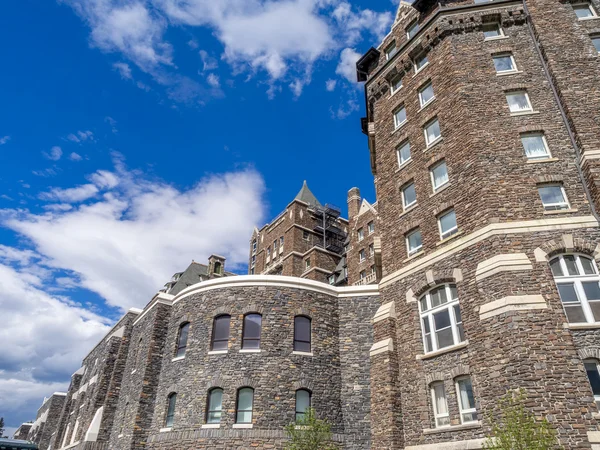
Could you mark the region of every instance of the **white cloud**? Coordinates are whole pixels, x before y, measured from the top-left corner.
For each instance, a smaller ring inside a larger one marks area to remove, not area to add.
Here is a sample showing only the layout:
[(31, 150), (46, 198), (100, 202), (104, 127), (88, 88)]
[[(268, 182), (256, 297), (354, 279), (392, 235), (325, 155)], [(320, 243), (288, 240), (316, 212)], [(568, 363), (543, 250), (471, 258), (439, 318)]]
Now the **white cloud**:
[(42, 152), (42, 153), (46, 158), (55, 161), (59, 161), (62, 156), (63, 153), (61, 147), (57, 146), (55, 146), (51, 148), (50, 152)]
[(111, 129), (112, 133), (117, 133), (118, 131), (116, 127), (117, 121), (111, 117), (109, 116), (108, 116), (103, 120), (111, 126)]
[(77, 154), (79, 153), (72, 152), (69, 156), (69, 159), (73, 161), (81, 161), (82, 159), (81, 155)]
[(67, 136), (68, 140), (73, 142), (80, 143), (88, 140), (93, 141), (94, 139), (93, 132), (88, 130), (84, 131), (77, 131), (76, 133), (72, 133)]
[(218, 60), (212, 57), (204, 50), (200, 50), (199, 53), (200, 56), (203, 64), (203, 68), (202, 71), (207, 71), (214, 70), (218, 68)]
[(132, 72), (130, 67), (128, 63), (118, 62), (113, 64), (113, 68), (118, 71), (123, 79), (132, 79)]
[(37, 170), (33, 170), (32, 173), (33, 174), (37, 176), (46, 178), (48, 177), (52, 177), (57, 175), (57, 171), (53, 168), (45, 168), (47, 169)]
[(89, 176), (90, 181), (92, 181), (97, 187), (102, 188), (106, 188), (111, 189), (118, 185), (119, 181), (118, 176), (114, 173), (109, 171), (103, 170), (99, 170), (93, 174)]
[(330, 92), (334, 91), (336, 87), (337, 83), (337, 80), (331, 79), (330, 79), (326, 81), (326, 90)]
[(76, 203), (84, 201), (96, 195), (100, 190), (93, 184), (86, 184), (71, 188), (62, 189), (60, 188), (53, 188), (48, 192), (44, 192), (39, 195), (40, 199), (48, 201), (57, 201), (71, 203)]
[(3, 145), (7, 143), (11, 138), (10, 136), (5, 136), (0, 138), (0, 145)]
[(209, 85), (215, 88), (219, 88), (220, 87), (220, 83), (219, 78), (218, 76), (212, 73), (210, 73), (207, 77), (207, 81)]
[(58, 203), (60, 204), (55, 204), (43, 205), (44, 209), (52, 211), (68, 211), (73, 209), (73, 206), (69, 204), (63, 203)]
[(340, 60), (335, 73), (343, 77), (348, 81), (353, 84), (357, 84), (356, 69), (356, 63), (362, 55), (352, 48), (346, 48), (342, 50), (340, 56)]

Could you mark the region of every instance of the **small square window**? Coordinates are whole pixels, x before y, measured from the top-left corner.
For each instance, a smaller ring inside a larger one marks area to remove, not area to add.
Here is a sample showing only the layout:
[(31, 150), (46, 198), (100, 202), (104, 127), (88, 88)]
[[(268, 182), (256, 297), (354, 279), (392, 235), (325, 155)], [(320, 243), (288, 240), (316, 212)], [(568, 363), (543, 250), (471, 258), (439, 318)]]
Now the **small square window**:
[(364, 238), (364, 232), (363, 228), (360, 228), (357, 232), (358, 240), (359, 242), (363, 240)]
[(415, 72), (417, 72), (424, 68), (429, 62), (426, 54), (423, 54), (416, 58), (414, 62), (415, 66)]
[(438, 220), (440, 231), (441, 238), (444, 239), (458, 232), (455, 210), (453, 209), (439, 216)]
[(543, 204), (545, 210), (548, 211), (562, 210), (571, 209), (567, 199), (566, 194), (562, 185), (544, 185), (538, 187), (538, 191)]
[(403, 84), (403, 78), (400, 74), (391, 79), (391, 94), (395, 93), (402, 88)]
[(533, 133), (529, 134), (525, 134), (521, 135), (521, 139), (527, 158), (532, 160), (535, 159), (546, 159), (550, 157), (550, 154), (545, 136), (541, 133)]
[(433, 190), (435, 192), (443, 186), (449, 182), (449, 178), (447, 170), (447, 166), (445, 161), (441, 161), (430, 169)]
[(394, 124), (396, 129), (398, 128), (405, 123), (407, 119), (406, 110), (404, 106), (399, 107), (394, 113)]
[(410, 207), (416, 204), (416, 191), (414, 183), (407, 184), (402, 190), (402, 195), (403, 207), (405, 211)]
[(495, 67), (497, 73), (501, 73), (516, 72), (517, 70), (516, 64), (514, 58), (512, 54), (505, 54), (501, 55), (497, 55), (493, 56), (493, 60)]
[(595, 36), (591, 36), (592, 43), (593, 43), (596, 50), (596, 51), (600, 53), (600, 35), (593, 35)]
[(407, 140), (397, 148), (397, 153), (399, 166), (402, 166), (411, 160), (411, 153), (410, 144)]
[(385, 48), (385, 52), (386, 58), (387, 60), (391, 59), (397, 52), (398, 50), (394, 41)]
[(431, 146), (434, 143), (441, 138), (441, 131), (439, 122), (437, 118), (427, 124), (424, 129), (425, 137), (427, 146)]
[(483, 30), (484, 38), (487, 39), (492, 39), (504, 36), (502, 28), (501, 28), (499, 23), (490, 23), (483, 25)]
[(586, 2), (587, 3), (573, 4), (573, 8), (579, 20), (585, 19), (592, 18), (597, 16), (595, 11), (591, 4)]
[(428, 83), (419, 89), (419, 98), (421, 107), (423, 107), (434, 99), (435, 97), (432, 84), (433, 83), (429, 82)]
[(421, 234), (419, 229), (417, 229), (406, 235), (407, 252), (409, 256), (414, 254), (418, 252), (422, 249), (422, 239)]
[(506, 96), (509, 107), (511, 113), (518, 113), (523, 112), (532, 111), (532, 106), (527, 92), (523, 91), (517, 91), (506, 94)]
[(410, 39), (416, 35), (420, 29), (418, 21), (414, 21), (406, 30), (407, 34), (407, 38)]
[(372, 221), (368, 223), (367, 227), (369, 235), (373, 233), (374, 231), (374, 221), (373, 223)]
[(359, 262), (363, 262), (366, 258), (366, 254), (364, 249), (361, 249), (359, 252)]

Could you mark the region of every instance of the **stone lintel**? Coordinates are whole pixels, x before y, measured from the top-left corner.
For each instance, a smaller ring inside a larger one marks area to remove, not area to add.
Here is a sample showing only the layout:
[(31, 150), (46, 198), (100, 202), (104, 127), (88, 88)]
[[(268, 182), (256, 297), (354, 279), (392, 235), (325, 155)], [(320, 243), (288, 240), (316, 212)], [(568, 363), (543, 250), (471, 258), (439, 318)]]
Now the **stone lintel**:
[(531, 262), (525, 253), (516, 253), (514, 254), (500, 254), (486, 260), (478, 264), (476, 271), (476, 280), (479, 281), (500, 272), (511, 271), (525, 271), (533, 269)]
[(474, 439), (470, 440), (466, 440), (449, 442), (443, 442), (431, 444), (418, 445), (412, 446), (406, 446), (403, 450), (464, 450), (479, 449), (483, 448), (483, 445), (486, 439)]
[(373, 318), (373, 323), (376, 323), (382, 320), (389, 318), (396, 318), (395, 308), (395, 304), (393, 301), (383, 305), (378, 309)]
[(523, 295), (521, 296), (508, 296), (485, 304), (480, 307), (480, 320), (482, 320), (496, 316), (509, 311), (531, 310), (546, 309), (548, 308), (546, 301), (542, 295)]
[(390, 338), (377, 342), (373, 344), (370, 350), (370, 356), (372, 357), (378, 354), (388, 352), (392, 352), (393, 350), (393, 342), (391, 338)]

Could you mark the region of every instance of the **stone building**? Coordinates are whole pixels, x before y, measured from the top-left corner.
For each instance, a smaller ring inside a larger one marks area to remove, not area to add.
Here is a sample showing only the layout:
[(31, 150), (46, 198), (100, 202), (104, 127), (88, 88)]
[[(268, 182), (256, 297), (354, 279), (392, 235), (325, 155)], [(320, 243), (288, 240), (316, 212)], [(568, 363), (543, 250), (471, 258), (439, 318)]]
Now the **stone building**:
[[(38, 410), (35, 421), (30, 424), (22, 424), (18, 430), (21, 437), (14, 439), (27, 439), (37, 444), (41, 448), (47, 448), (52, 439), (58, 425), (60, 416), (67, 394), (60, 392), (55, 392), (50, 397), (44, 398), (42, 404)], [(27, 434), (24, 433), (27, 429)]]
[(377, 48), (372, 48), (357, 62), (358, 81), (365, 82), (366, 116), (361, 122), (368, 144), (378, 200), (371, 205), (355, 187), (348, 192), (348, 220), (341, 218), (340, 210), (320, 203), (306, 185), (278, 217), (251, 235), (248, 276), (224, 276), (224, 259), (214, 256), (205, 270), (193, 264), (158, 293), (143, 310), (130, 310), (88, 356), (73, 377), (55, 428), (50, 448), (113, 449), (283, 448), (283, 429), (311, 405), (332, 424), (335, 440), (345, 449), (453, 450), (482, 448), (499, 398), (511, 389), (526, 388), (529, 408), (538, 418), (547, 418), (565, 449), (600, 449), (600, 271), (599, 174), (600, 112), (600, 2), (573, 0), (415, 0), (411, 5), (402, 1), (389, 34)]
[(27, 440), (31, 426), (34, 424), (31, 422), (27, 422), (20, 425), (15, 432), (12, 439), (19, 440)]

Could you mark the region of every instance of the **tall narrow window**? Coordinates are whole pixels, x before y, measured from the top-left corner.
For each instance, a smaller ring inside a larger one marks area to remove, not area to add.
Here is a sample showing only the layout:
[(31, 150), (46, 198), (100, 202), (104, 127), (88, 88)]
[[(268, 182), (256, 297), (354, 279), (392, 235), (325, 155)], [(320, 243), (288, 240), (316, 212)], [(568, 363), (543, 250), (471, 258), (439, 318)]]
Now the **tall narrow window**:
[(257, 241), (255, 238), (252, 243), (252, 252), (255, 253), (257, 248)]
[(362, 248), (359, 252), (359, 262), (363, 262), (366, 258), (365, 250), (363, 249)]
[(304, 419), (306, 415), (306, 411), (311, 407), (311, 392), (305, 389), (300, 389), (296, 391), (296, 408), (295, 406), (296, 414), (296, 423)]
[(435, 192), (448, 183), (449, 179), (447, 170), (447, 166), (445, 160), (442, 161), (433, 166), (430, 170), (432, 184), (434, 193)]
[(542, 159), (546, 159), (551, 156), (549, 150), (547, 142), (545, 137), (543, 133), (529, 133), (525, 134), (522, 134), (521, 137), (522, 144), (526, 154), (527, 158), (531, 160)]
[(220, 423), (222, 415), (222, 404), (223, 390), (220, 388), (214, 388), (209, 391), (208, 397), (206, 423), (211, 424), (216, 424)]
[(242, 349), (260, 349), (261, 328), (261, 324), (262, 318), (260, 314), (252, 313), (254, 314), (248, 314), (244, 317), (243, 332), (243, 336)]
[(254, 389), (247, 387), (245, 387), (238, 390), (237, 402), (236, 415), (236, 424), (252, 424), (253, 403), (253, 399)]
[(408, 255), (410, 256), (419, 252), (422, 248), (422, 238), (420, 230), (416, 229), (406, 235), (406, 239), (407, 251)]
[(212, 343), (211, 350), (215, 351), (219, 351), (228, 350), (228, 345), (230, 330), (230, 315), (222, 315), (215, 318), (213, 324)]
[(431, 121), (425, 126), (424, 130), (425, 138), (427, 146), (430, 146), (441, 138), (441, 131), (439, 122), (437, 118)]
[(568, 254), (558, 256), (550, 261), (550, 265), (568, 322), (573, 323), (595, 323), (600, 322), (600, 277), (595, 263), (592, 259), (582, 255)]
[(458, 232), (455, 210), (451, 209), (438, 217), (438, 221), (441, 239), (449, 237)]
[(423, 107), (433, 100), (434, 100), (435, 97), (432, 84), (433, 83), (429, 82), (428, 83), (421, 87), (418, 92), (419, 94), (420, 106)]
[(401, 107), (394, 111), (394, 124), (396, 129), (403, 125), (407, 120), (407, 116), (405, 107), (401, 105)]
[(173, 426), (175, 413), (176, 401), (177, 394), (176, 393), (172, 393), (168, 396), (167, 407), (167, 412), (165, 422), (165, 426), (166, 428), (170, 428)]
[(177, 344), (176, 357), (181, 357), (185, 356), (187, 345), (188, 335), (190, 323), (184, 323), (180, 325), (178, 335)]
[(436, 382), (431, 385), (432, 400), (434, 412), (436, 427), (442, 427), (450, 425), (450, 420), (447, 401), (446, 396), (445, 388), (443, 382)]
[(500, 74), (503, 73), (516, 72), (517, 70), (516, 64), (514, 58), (512, 54), (500, 54), (493, 56), (493, 61), (495, 66), (496, 72)]
[(416, 35), (420, 29), (418, 21), (414, 21), (408, 26), (406, 30), (407, 34), (407, 38), (410, 39)]
[(294, 351), (297, 351), (309, 353), (311, 352), (311, 319), (305, 316), (296, 316), (294, 324)]
[(399, 166), (402, 166), (408, 162), (411, 158), (411, 150), (409, 141), (406, 141), (399, 146), (397, 150), (397, 153)]
[(419, 300), (419, 304), (425, 353), (436, 351), (463, 342), (465, 338), (458, 298), (456, 286), (452, 284), (447, 284), (435, 288), (429, 291)]
[(528, 94), (524, 91), (517, 91), (506, 94), (506, 96), (509, 107), (510, 112), (513, 113), (529, 112), (533, 110)]
[(477, 415), (475, 401), (472, 386), (471, 378), (467, 376), (456, 379), (456, 387), (461, 419), (461, 423), (467, 423), (477, 421)]
[(545, 211), (550, 211), (570, 209), (570, 206), (567, 199), (566, 194), (562, 185), (544, 185), (538, 187), (538, 191), (544, 207)]
[(359, 242), (363, 240), (364, 238), (364, 232), (363, 228), (359, 228), (361, 229), (357, 230), (357, 237)]
[(483, 32), (485, 40), (489, 40), (503, 37), (503, 31), (499, 23), (488, 23), (483, 25)]
[(367, 224), (367, 228), (369, 235), (373, 233), (374, 231), (374, 222), (372, 221)]
[(600, 374), (597, 360), (590, 360), (584, 360), (584, 366), (589, 380), (596, 404), (600, 407)]
[(403, 209), (406, 210), (412, 206), (415, 205), (417, 200), (416, 195), (416, 191), (414, 183), (411, 182), (402, 188), (401, 194), (402, 192)]

